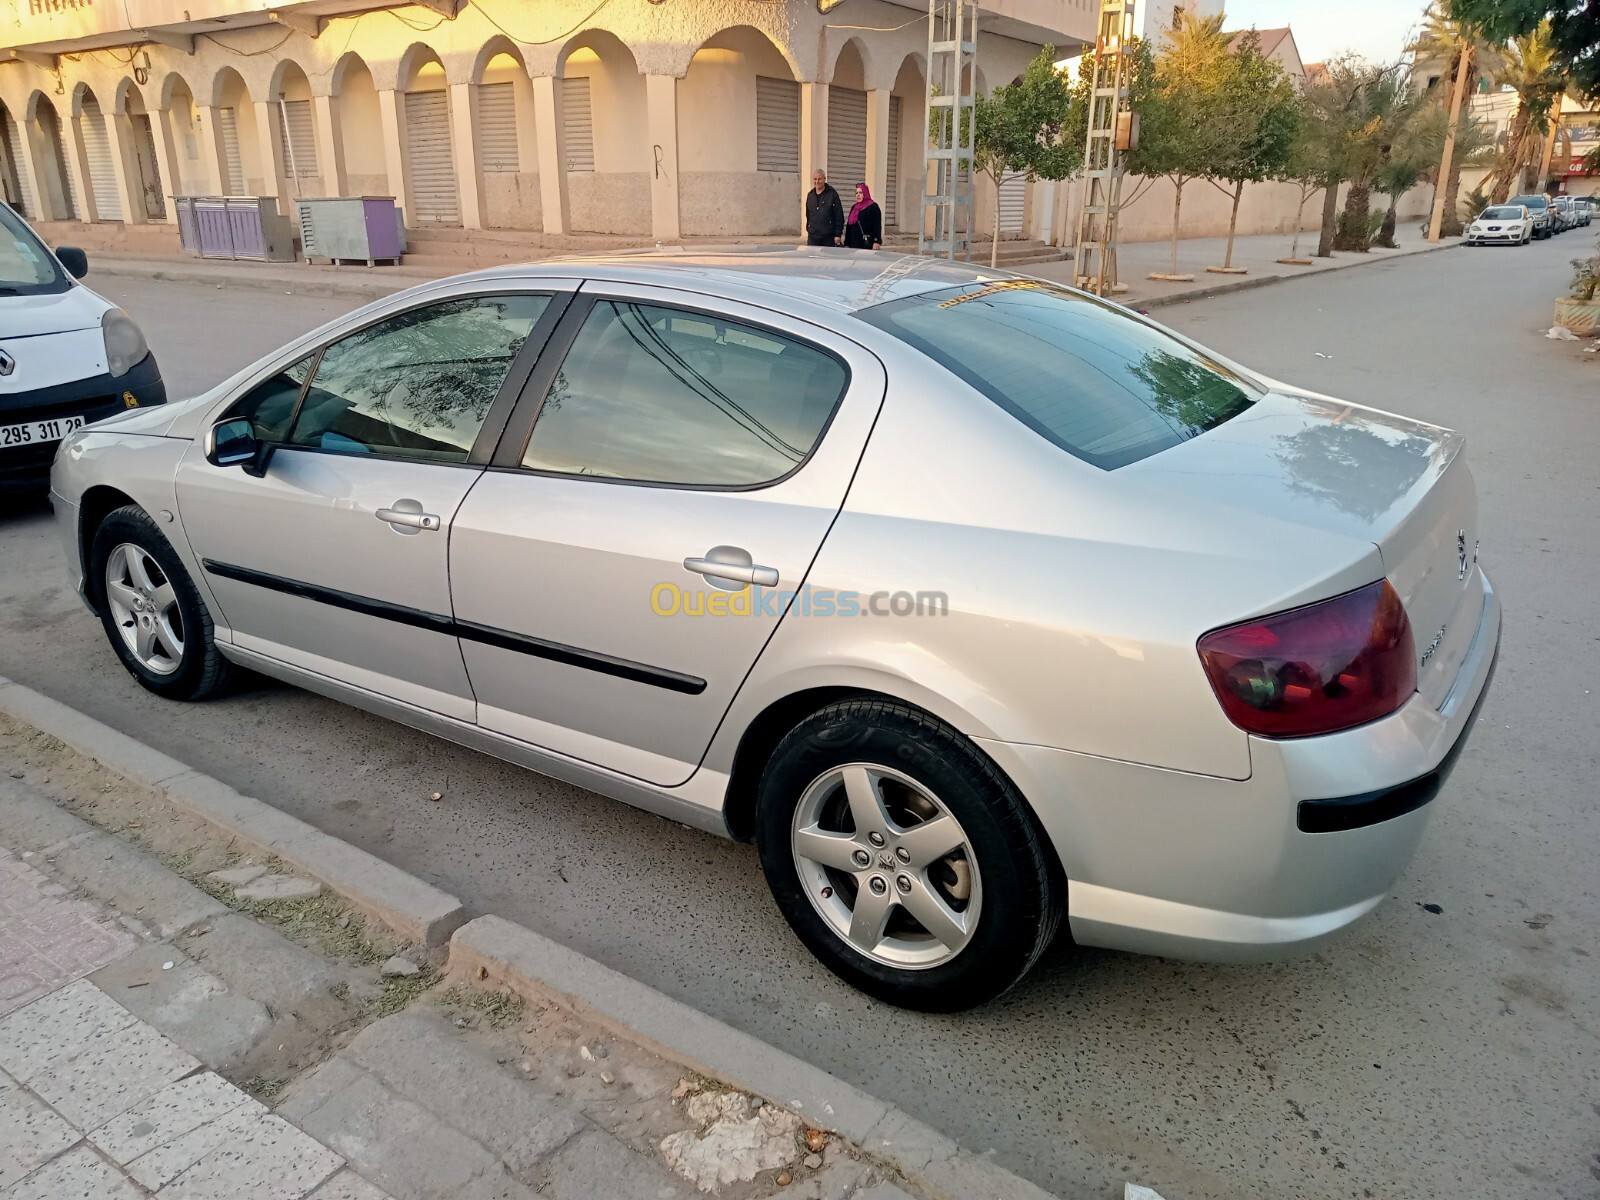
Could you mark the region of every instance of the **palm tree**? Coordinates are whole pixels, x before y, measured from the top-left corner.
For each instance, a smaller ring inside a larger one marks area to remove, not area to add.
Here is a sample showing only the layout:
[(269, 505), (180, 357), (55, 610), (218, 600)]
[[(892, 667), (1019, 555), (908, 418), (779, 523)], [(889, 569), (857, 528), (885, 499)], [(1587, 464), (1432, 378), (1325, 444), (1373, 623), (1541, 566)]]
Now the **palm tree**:
[(1349, 185), (1344, 210), (1339, 219), (1333, 245), (1336, 250), (1365, 252), (1371, 245), (1370, 196), (1376, 176), (1391, 158), (1392, 149), (1416, 114), (1419, 103), (1411, 93), (1399, 65), (1386, 67), (1366, 66), (1349, 115), (1346, 136), (1346, 168)]
[[(1486, 123), (1464, 113), (1458, 123), (1450, 173), (1456, 184), (1448, 201), (1456, 205), (1456, 209), (1447, 211), (1446, 216), (1459, 222), (1459, 172), (1464, 168), (1481, 168), (1496, 160), (1496, 143), (1491, 127)], [(1422, 108), (1408, 132), (1406, 140), (1414, 147), (1409, 153), (1415, 154), (1424, 166), (1422, 181), (1432, 182), (1437, 196), (1439, 186), (1438, 169), (1448, 131), (1448, 110), (1442, 106), (1433, 105)], [(1448, 234), (1448, 220), (1445, 229)]]
[(1490, 204), (1503, 204), (1514, 188), (1521, 191), (1523, 178), (1528, 168), (1537, 164), (1555, 99), (1566, 89), (1567, 81), (1557, 60), (1551, 38), (1551, 23), (1546, 19), (1530, 33), (1514, 39), (1503, 51), (1500, 69), (1492, 76), (1497, 84), (1511, 87), (1518, 95), (1518, 104), (1512, 118), (1506, 142), (1491, 176)]
[[(1493, 74), (1500, 69), (1502, 47), (1486, 38), (1474, 23), (1449, 18), (1447, 6), (1442, 6), (1435, 0), (1425, 14), (1422, 34), (1407, 48), (1419, 58), (1441, 64), (1447, 68), (1433, 91), (1440, 106), (1449, 107), (1459, 73), (1465, 71), (1465, 91), (1468, 96), (1477, 91), (1478, 81), (1482, 74)], [(1460, 174), (1459, 155), (1451, 154), (1457, 161), (1452, 163), (1445, 184), (1444, 218), (1440, 236), (1459, 236), (1465, 228), (1456, 213)]]

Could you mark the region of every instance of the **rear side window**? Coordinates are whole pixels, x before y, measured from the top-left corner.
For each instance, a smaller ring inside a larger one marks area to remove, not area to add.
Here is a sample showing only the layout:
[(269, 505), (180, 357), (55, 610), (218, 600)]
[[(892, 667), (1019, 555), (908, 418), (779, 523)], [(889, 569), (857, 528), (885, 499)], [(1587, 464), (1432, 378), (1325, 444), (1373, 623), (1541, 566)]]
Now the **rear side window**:
[(1010, 414), (1068, 453), (1107, 470), (1132, 463), (1199, 435), (1245, 410), (1261, 393), (1255, 385), (1172, 336), (1089, 296), (1034, 281), (1004, 281), (992, 284), (973, 284), (897, 300), (858, 312), (860, 318), (904, 340), (976, 388)]
[(529, 469), (651, 483), (732, 488), (760, 486), (789, 474), (808, 457), (844, 391), (848, 372), (832, 355), (770, 330), (700, 313), (652, 305), (606, 300), (595, 303), (545, 398), (521, 464)]

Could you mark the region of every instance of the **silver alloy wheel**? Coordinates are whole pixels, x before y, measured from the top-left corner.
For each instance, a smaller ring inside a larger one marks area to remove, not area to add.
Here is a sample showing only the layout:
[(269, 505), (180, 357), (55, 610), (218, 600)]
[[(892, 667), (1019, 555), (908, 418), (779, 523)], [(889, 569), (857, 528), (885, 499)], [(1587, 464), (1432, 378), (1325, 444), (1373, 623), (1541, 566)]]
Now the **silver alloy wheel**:
[(981, 916), (982, 886), (975, 855), (962, 826), (939, 799), (906, 775), (882, 765), (855, 763), (831, 768), (807, 786), (797, 805), (790, 833), (793, 856), (802, 888), (819, 914), (849, 946), (877, 963), (901, 969), (928, 969), (950, 961), (967, 946)]
[(170, 675), (180, 668), (185, 647), (183, 622), (174, 587), (159, 565), (147, 551), (132, 543), (121, 543), (113, 549), (107, 560), (105, 575), (105, 596), (114, 622), (128, 650), (143, 668), (157, 675)]

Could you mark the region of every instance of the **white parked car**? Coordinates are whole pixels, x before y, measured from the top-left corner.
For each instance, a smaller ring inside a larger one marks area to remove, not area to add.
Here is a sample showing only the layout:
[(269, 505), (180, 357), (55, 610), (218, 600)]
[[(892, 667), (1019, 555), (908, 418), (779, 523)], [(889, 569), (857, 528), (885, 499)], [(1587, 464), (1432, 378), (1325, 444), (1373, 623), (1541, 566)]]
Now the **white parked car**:
[(1522, 245), (1532, 240), (1534, 233), (1534, 219), (1528, 208), (1519, 204), (1509, 204), (1488, 207), (1471, 223), (1466, 232), (1466, 242), (1469, 246), (1496, 243)]

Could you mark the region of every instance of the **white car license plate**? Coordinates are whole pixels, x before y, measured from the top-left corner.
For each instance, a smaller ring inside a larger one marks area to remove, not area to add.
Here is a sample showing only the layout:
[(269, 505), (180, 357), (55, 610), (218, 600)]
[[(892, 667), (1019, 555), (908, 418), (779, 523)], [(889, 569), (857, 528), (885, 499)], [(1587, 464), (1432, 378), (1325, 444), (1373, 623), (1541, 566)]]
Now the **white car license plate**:
[(83, 416), (71, 416), (16, 424), (0, 425), (0, 449), (58, 441), (71, 432), (84, 426), (86, 422)]

